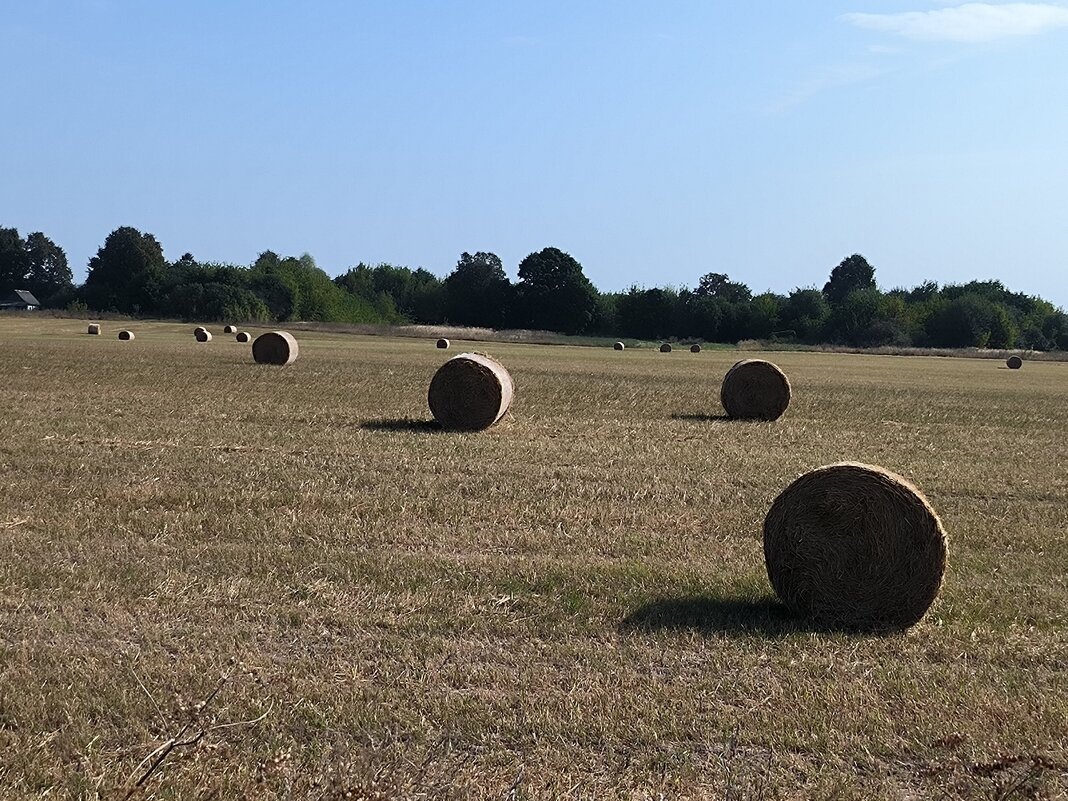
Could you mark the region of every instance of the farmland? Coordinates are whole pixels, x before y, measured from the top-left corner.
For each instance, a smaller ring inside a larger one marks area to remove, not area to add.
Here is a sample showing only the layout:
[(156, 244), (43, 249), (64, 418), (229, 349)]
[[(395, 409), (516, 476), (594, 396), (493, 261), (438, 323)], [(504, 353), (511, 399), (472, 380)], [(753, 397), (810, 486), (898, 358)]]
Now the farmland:
[[(222, 335), (197, 345), (190, 325), (134, 322), (135, 342), (118, 342), (115, 322), (89, 337), (81, 320), (0, 318), (0, 491), (0, 786), (3, 797), (227, 797), (634, 798), (1057, 798), (1068, 786), (1068, 363), (1028, 362), (1015, 372), (992, 360), (807, 353), (769, 354), (790, 377), (795, 395), (785, 416), (774, 424), (723, 420), (718, 382), (740, 354), (455, 342), (446, 354), (426, 340), (299, 332), (300, 358), (285, 369), (253, 364), (249, 346)], [(921, 623), (904, 635), (875, 636), (813, 630), (778, 606), (765, 575), (760, 525), (774, 497), (801, 472), (841, 459), (877, 463), (914, 480), (939, 512), (949, 535), (949, 564), (941, 596)], [(517, 397), (503, 423), (481, 434), (444, 433), (428, 423), (426, 385), (447, 354), (486, 350), (512, 371)]]

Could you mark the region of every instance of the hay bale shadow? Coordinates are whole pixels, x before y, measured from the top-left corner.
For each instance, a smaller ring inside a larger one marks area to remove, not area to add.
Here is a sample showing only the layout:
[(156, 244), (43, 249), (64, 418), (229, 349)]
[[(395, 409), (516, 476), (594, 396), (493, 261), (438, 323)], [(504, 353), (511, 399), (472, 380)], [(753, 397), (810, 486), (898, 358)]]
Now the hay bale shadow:
[(384, 419), (370, 420), (360, 423), (360, 428), (373, 431), (431, 433), (440, 432), (444, 430), (436, 420), (423, 420), (411, 418), (398, 418), (394, 419)]
[(725, 414), (712, 415), (708, 414), (704, 414), (672, 413), (670, 419), (691, 422), (724, 422), (745, 423), (764, 422), (764, 421), (752, 419), (735, 419)]

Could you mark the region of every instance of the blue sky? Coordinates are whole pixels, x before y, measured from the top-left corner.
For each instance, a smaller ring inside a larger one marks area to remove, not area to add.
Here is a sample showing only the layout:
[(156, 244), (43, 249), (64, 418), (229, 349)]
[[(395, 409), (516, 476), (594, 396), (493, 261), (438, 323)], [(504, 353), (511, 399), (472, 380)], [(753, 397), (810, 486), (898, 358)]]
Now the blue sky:
[(0, 67), (7, 103), (0, 138), (0, 225), (45, 232), (66, 250), (77, 279), (110, 230), (126, 224), (155, 234), (172, 260), (188, 250), (201, 260), (248, 264), (265, 248), (293, 256), (307, 251), (332, 275), (361, 261), (423, 267), (445, 276), (463, 251), (494, 251), (512, 276), (524, 255), (551, 244), (573, 254), (601, 290), (670, 284), (693, 286), (706, 271), (724, 272), (760, 291), (822, 284), (838, 260), (859, 251), (875, 265), (881, 287), (999, 278), (1010, 287), (1068, 306), (1068, 3), (965, 3), (912, 0), (693, 2), (469, 2), (205, 0), (165, 3), (122, 0), (0, 0)]

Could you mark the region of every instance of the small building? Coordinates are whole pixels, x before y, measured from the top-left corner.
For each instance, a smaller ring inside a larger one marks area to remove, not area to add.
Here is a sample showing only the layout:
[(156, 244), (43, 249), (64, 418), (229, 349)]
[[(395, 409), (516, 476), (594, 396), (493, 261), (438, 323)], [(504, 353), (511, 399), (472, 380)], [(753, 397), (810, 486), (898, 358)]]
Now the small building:
[(14, 290), (6, 294), (0, 295), (0, 311), (6, 311), (10, 310), (19, 311), (28, 311), (37, 310), (41, 305), (37, 298), (31, 293), (25, 290)]

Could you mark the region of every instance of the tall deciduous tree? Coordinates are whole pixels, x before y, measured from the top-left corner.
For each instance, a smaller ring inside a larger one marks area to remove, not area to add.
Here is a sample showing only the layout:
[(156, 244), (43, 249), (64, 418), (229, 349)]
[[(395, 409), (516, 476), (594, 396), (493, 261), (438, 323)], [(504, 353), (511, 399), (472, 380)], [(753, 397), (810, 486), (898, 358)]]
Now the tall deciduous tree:
[(596, 317), (598, 293), (584, 273), (581, 264), (568, 254), (553, 246), (527, 256), (519, 265), (518, 274), (520, 281), (517, 288), (525, 324), (535, 328), (574, 334), (587, 331)]
[(144, 313), (154, 310), (159, 300), (160, 289), (165, 275), (166, 266), (161, 245), (153, 235), (141, 232), (131, 227), (120, 227), (111, 233), (89, 263), (89, 269), (84, 289), (86, 301), (90, 307), (100, 310), (112, 310), (130, 313)]
[(830, 304), (835, 305), (841, 304), (854, 291), (876, 288), (874, 267), (860, 254), (853, 254), (842, 261), (832, 271), (828, 280), (823, 289), (823, 293)]
[(24, 241), (16, 228), (0, 228), (0, 292), (6, 293), (12, 290), (29, 288), (24, 285), (29, 267), (29, 262)]
[(65, 289), (70, 289), (73, 285), (73, 276), (68, 264), (65, 252), (49, 238), (39, 231), (27, 235), (26, 248), (28, 264), (28, 277), (29, 288), (39, 299), (44, 300)]
[(504, 324), (511, 286), (505, 274), (501, 260), (497, 255), (489, 252), (477, 252), (473, 255), (464, 251), (453, 271), (444, 281), (445, 301), (445, 314), (449, 323), (497, 328)]

